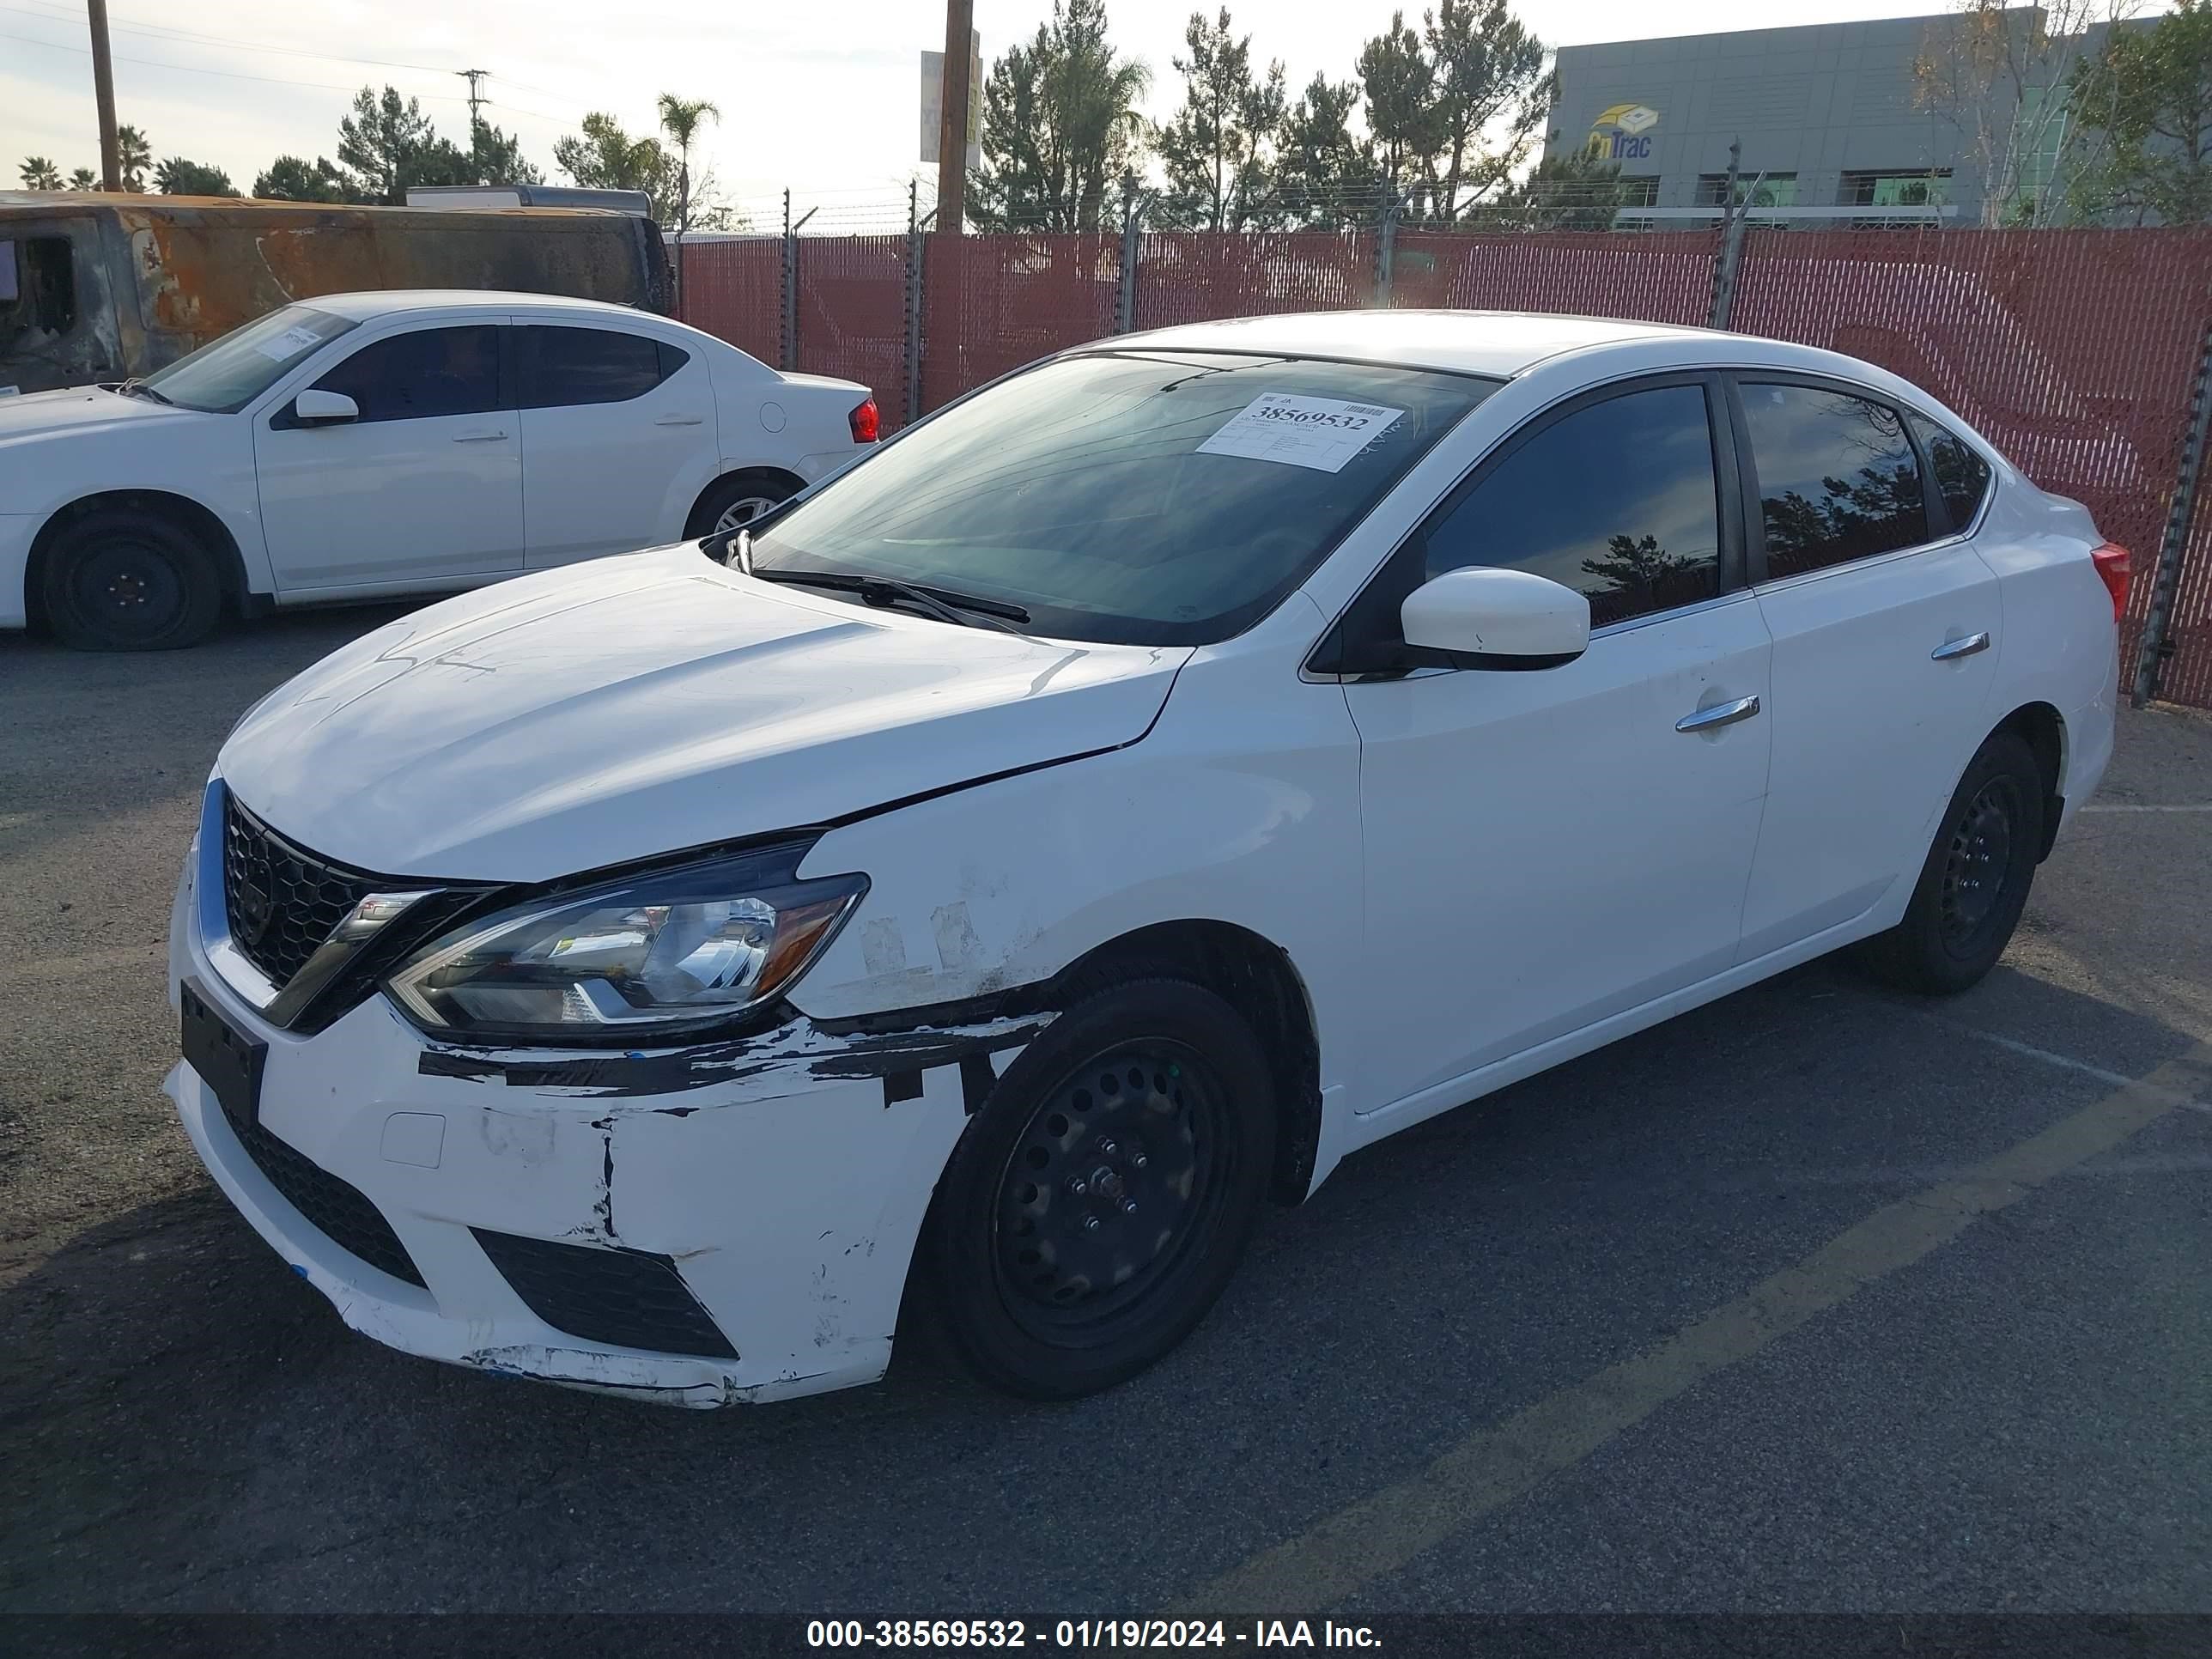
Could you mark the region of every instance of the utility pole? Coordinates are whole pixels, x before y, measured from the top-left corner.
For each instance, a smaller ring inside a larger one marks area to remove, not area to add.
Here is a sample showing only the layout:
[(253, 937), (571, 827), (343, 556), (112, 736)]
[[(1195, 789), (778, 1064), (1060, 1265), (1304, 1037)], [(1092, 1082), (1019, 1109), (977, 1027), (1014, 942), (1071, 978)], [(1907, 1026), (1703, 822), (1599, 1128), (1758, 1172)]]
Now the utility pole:
[(947, 0), (945, 41), (943, 61), (937, 210), (937, 228), (940, 233), (958, 237), (964, 232), (965, 180), (969, 113), (972, 101), (973, 0)]
[[(479, 137), (482, 129), (479, 110), (484, 100), (480, 91), (480, 81), (491, 72), (481, 69), (470, 69), (454, 73), (468, 81), (471, 89), (467, 98), (470, 112), (471, 154), (472, 175), (478, 170), (475, 164), (482, 151)], [(497, 182), (477, 177), (475, 181), (480, 185)]]
[(88, 0), (102, 172), (103, 190), (117, 192), (122, 189), (121, 167), (117, 128), (108, 21), (106, 0)]

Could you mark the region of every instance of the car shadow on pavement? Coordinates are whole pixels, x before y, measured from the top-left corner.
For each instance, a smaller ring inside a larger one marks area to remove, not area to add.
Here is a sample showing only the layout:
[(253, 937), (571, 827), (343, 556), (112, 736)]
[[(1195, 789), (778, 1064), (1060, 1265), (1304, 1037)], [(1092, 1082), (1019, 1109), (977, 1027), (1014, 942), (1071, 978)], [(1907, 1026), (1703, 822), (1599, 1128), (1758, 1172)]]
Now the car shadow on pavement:
[[(1350, 1159), (1307, 1206), (1273, 1214), (1223, 1304), (1191, 1341), (1147, 1376), (1096, 1400), (1045, 1408), (1003, 1401), (969, 1382), (933, 1340), (902, 1341), (890, 1378), (879, 1387), (757, 1409), (702, 1414), (647, 1407), (416, 1361), (353, 1335), (206, 1185), (87, 1229), (0, 1293), (0, 1596), (19, 1609), (552, 1605), (800, 1606), (899, 1557), (939, 1589), (1048, 1498), (1071, 1457), (1096, 1464), (1090, 1534), (1116, 1539), (1135, 1574), (1170, 1590), (1190, 1577), (1154, 1535), (1271, 1528), (1268, 1484), (1343, 1466), (1389, 1473), (1448, 1437), (1632, 1352), (1919, 1182), (1998, 1152), (2111, 1086), (1968, 1036), (1977, 1024), (2014, 1043), (2054, 1030), (2087, 1034), (2127, 1076), (2142, 1075), (2197, 1040), (2172, 1026), (2009, 969), (1942, 1006), (1891, 996), (1826, 961), (1724, 1000), (1384, 1142)], [(643, 1538), (658, 1554), (586, 1569), (598, 1540)], [(497, 1577), (526, 1555), (537, 1589)], [(437, 1539), (469, 1540), (457, 1559), (437, 1557)], [(936, 1538), (927, 1516), (961, 1516)]]

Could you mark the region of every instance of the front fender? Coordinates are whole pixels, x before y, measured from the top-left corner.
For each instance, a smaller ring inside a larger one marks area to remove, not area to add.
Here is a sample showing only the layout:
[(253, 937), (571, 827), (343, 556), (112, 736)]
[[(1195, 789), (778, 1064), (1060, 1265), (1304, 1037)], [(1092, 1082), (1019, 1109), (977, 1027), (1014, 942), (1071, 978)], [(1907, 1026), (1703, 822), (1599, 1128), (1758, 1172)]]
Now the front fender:
[[(237, 550), (248, 592), (272, 593), (275, 585), (263, 526), (251, 441), (241, 416), (216, 416), (161, 427), (143, 434), (56, 434), (0, 448), (0, 496), (8, 497), (7, 512), (30, 520), (23, 554), (53, 516), (92, 497), (124, 494), (174, 498), (204, 510), (221, 524)], [(23, 599), (22, 570), (10, 561), (0, 574), (14, 574), (8, 603), (0, 603), (0, 626), (13, 605)]]
[(1294, 659), (1247, 637), (1196, 654), (1184, 668), (1152, 732), (1124, 748), (957, 790), (833, 830), (809, 853), (802, 875), (862, 870), (872, 883), (863, 906), (793, 994), (794, 1004), (817, 1019), (846, 1018), (975, 998), (1044, 981), (1098, 946), (1152, 924), (1202, 919), (1243, 927), (1285, 950), (1309, 990), (1319, 1039), (1324, 1091), (1345, 1066), (1340, 1034), (1356, 1028), (1363, 933), (1358, 742), (1340, 687), (1300, 680)]

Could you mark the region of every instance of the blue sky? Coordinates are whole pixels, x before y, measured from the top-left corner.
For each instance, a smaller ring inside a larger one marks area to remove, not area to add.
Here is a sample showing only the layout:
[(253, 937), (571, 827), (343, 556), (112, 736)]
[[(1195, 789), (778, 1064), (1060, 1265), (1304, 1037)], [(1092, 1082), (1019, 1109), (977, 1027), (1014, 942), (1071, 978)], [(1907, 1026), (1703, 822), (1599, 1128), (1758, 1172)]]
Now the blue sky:
[[(764, 221), (786, 184), (823, 209), (822, 227), (882, 211), (917, 167), (918, 52), (942, 45), (943, 10), (909, 0), (823, 0), (789, 8), (652, 0), (612, 5), (574, 0), (482, 0), (468, 7), (437, 0), (320, 0), (280, 10), (261, 0), (205, 0), (181, 11), (141, 0), (110, 0), (119, 117), (148, 131), (157, 158), (178, 154), (223, 167), (242, 188), (275, 154), (334, 152), (337, 125), (356, 86), (389, 82), (411, 95), (453, 137), (466, 133), (465, 67), (489, 68), (489, 118), (521, 136), (526, 152), (552, 179), (551, 145), (590, 109), (607, 108), (635, 131), (651, 127), (653, 95), (663, 89), (716, 100), (725, 114), (704, 149), (726, 192)], [(64, 170), (98, 162), (82, 0), (0, 0), (0, 188), (11, 187), (22, 155), (47, 155)], [(1787, 9), (1749, 0), (1533, 0), (1520, 15), (1550, 45), (1805, 22), (1912, 15), (1941, 8), (1890, 0), (1807, 0)], [(1347, 78), (1361, 41), (1387, 24), (1391, 7), (1376, 0), (1296, 6), (1247, 3), (1232, 9), (1259, 58), (1281, 58), (1295, 88), (1318, 70)], [(1177, 101), (1179, 81), (1170, 68), (1192, 0), (1108, 0), (1115, 38), (1153, 70), (1152, 113), (1164, 114)], [(986, 59), (1035, 29), (1050, 0), (975, 0)]]

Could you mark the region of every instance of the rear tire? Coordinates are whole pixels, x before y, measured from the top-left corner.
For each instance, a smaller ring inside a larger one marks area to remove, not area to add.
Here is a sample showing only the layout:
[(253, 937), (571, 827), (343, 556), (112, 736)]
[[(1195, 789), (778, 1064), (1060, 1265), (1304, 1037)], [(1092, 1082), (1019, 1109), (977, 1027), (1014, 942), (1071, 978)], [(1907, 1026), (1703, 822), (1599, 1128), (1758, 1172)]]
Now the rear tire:
[(1100, 990), (1066, 1011), (1010, 1066), (960, 1140), (938, 1186), (923, 1247), (934, 1302), (956, 1352), (981, 1380), (1007, 1393), (1038, 1400), (1070, 1400), (1111, 1387), (1146, 1369), (1182, 1341), (1210, 1310), (1233, 1272), (1255, 1223), (1273, 1152), (1274, 1113), (1269, 1066), (1251, 1030), (1226, 1002), (1200, 986), (1176, 979), (1146, 979)]
[(1943, 815), (1904, 918), (1897, 927), (1862, 944), (1857, 952), (1861, 964), (1877, 978), (1903, 989), (1927, 994), (1954, 994), (1978, 982), (1999, 960), (2025, 908), (2043, 839), (2047, 785), (2032, 747), (2014, 732), (2000, 730), (1987, 740), (1970, 764)]
[(40, 591), (46, 618), (58, 641), (74, 649), (106, 652), (174, 649), (198, 644), (214, 632), (222, 617), (222, 581), (217, 562), (202, 542), (172, 522), (141, 509), (119, 506), (95, 507), (70, 522), (45, 553)]
[(699, 538), (720, 530), (735, 528), (796, 494), (799, 487), (783, 474), (757, 470), (729, 474), (717, 480), (703, 492), (687, 521), (686, 538)]

